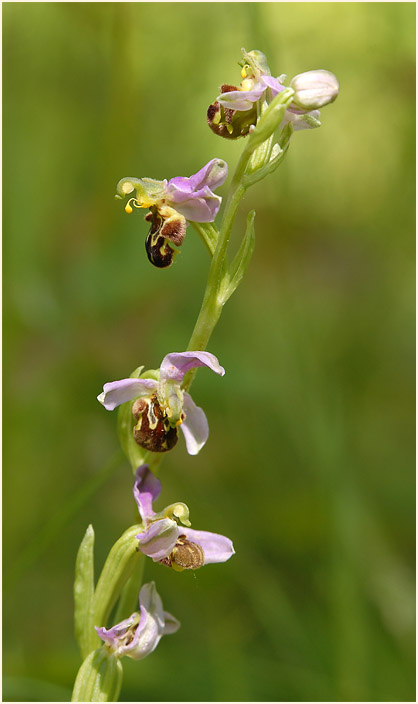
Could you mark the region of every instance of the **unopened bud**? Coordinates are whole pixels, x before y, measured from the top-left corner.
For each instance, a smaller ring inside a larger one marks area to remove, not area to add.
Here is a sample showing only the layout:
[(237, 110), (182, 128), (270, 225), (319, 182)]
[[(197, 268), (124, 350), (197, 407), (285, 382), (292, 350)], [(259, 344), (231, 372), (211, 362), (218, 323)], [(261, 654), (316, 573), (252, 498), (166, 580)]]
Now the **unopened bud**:
[(339, 84), (337, 78), (333, 73), (326, 70), (314, 70), (299, 74), (291, 79), (290, 86), (295, 92), (293, 100), (293, 104), (297, 107), (303, 110), (311, 110), (318, 109), (332, 102), (337, 98), (339, 91)]

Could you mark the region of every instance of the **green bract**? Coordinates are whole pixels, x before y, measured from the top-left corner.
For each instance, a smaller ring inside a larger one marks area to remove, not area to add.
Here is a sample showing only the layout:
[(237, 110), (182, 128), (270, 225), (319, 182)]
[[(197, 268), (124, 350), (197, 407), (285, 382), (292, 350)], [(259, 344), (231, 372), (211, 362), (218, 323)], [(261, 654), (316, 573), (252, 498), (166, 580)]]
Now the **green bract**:
[(116, 702), (119, 697), (123, 676), (123, 670), (122, 665), (118, 657), (114, 655), (105, 647), (100, 647), (90, 653), (84, 661), (79, 670), (76, 678), (72, 695), (71, 702)]

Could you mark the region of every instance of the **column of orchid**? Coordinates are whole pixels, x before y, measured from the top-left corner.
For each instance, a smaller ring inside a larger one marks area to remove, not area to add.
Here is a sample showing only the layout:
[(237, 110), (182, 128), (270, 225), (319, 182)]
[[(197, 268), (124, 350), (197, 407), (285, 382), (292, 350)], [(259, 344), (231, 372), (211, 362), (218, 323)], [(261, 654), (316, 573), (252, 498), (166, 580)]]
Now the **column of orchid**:
[[(189, 454), (196, 456), (208, 439), (209, 429), (204, 411), (196, 405), (188, 391), (198, 368), (204, 367), (221, 376), (226, 372), (213, 354), (205, 350), (223, 307), (243, 278), (254, 247), (254, 211), (250, 212), (240, 247), (230, 263), (228, 256), (228, 244), (238, 207), (247, 188), (274, 171), (284, 158), (294, 130), (319, 127), (319, 108), (336, 99), (339, 83), (331, 72), (320, 70), (300, 74), (285, 85), (286, 76), (272, 77), (263, 53), (243, 50), (240, 85), (223, 84), (219, 97), (207, 110), (207, 122), (216, 135), (229, 139), (245, 138), (243, 151), (232, 179), (219, 228), (214, 224), (222, 199), (213, 192), (227, 179), (228, 167), (222, 159), (214, 158), (190, 178), (178, 177), (162, 181), (146, 178), (122, 178), (117, 185), (117, 198), (129, 197), (124, 209), (128, 214), (141, 207), (148, 210), (145, 219), (151, 224), (146, 243), (147, 258), (155, 267), (164, 268), (172, 265), (184, 241), (188, 223), (196, 230), (209, 252), (211, 262), (202, 306), (186, 351), (167, 353), (158, 369), (148, 370), (139, 367), (127, 378), (105, 384), (98, 400), (109, 412), (118, 407), (118, 428), (121, 444), (134, 473), (133, 496), (138, 508), (138, 521), (127, 529), (111, 549), (95, 586), (93, 568), (94, 531), (89, 525), (77, 555), (75, 586), (75, 629), (83, 661), (76, 679), (72, 701), (117, 701), (122, 683), (122, 656), (141, 660), (153, 651), (164, 634), (176, 633), (180, 625), (176, 618), (164, 610), (154, 582), (142, 584), (145, 557), (176, 571), (197, 570), (207, 564), (225, 562), (234, 554), (232, 542), (220, 534), (191, 528), (189, 507), (177, 501), (158, 511), (153, 510), (162, 486), (157, 475), (163, 456), (175, 447), (181, 430)], [(109, 627), (109, 618), (116, 603), (115, 625)]]

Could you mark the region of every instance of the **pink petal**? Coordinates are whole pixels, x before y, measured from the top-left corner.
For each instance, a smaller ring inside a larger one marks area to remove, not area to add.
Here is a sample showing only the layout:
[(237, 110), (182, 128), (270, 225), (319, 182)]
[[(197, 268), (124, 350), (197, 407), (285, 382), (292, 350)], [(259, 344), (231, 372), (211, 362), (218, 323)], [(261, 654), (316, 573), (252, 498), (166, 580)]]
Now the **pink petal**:
[(185, 534), (190, 541), (196, 543), (201, 546), (204, 552), (205, 564), (224, 562), (228, 560), (235, 552), (233, 545), (231, 540), (225, 536), (218, 534), (205, 531), (197, 531), (190, 528), (181, 528), (181, 534)]
[(207, 441), (209, 434), (209, 428), (207, 419), (203, 410), (195, 404), (193, 400), (189, 394), (185, 392), (184, 397), (183, 407), (186, 417), (180, 427), (183, 433), (185, 439), (187, 450), (190, 455), (196, 455)]
[(111, 382), (104, 384), (103, 391), (96, 399), (108, 410), (113, 410), (118, 406), (125, 402), (132, 400), (140, 396), (146, 396), (157, 388), (157, 381), (150, 379), (140, 379), (129, 378)]
[(181, 353), (171, 353), (165, 356), (160, 367), (160, 381), (172, 380), (181, 383), (186, 373), (191, 369), (204, 366), (208, 367), (217, 374), (224, 375), (226, 371), (220, 365), (216, 357), (211, 353), (204, 351), (188, 351)]

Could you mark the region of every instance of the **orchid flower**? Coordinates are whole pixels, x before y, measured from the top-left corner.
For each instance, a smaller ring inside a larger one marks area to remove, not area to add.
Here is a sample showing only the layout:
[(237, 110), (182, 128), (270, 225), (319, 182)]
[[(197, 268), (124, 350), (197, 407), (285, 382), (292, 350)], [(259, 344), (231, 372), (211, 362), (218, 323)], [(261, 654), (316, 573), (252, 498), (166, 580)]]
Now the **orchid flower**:
[(155, 587), (155, 583), (151, 582), (142, 586), (139, 595), (139, 612), (135, 612), (128, 618), (109, 629), (102, 627), (95, 627), (97, 633), (109, 649), (119, 657), (126, 655), (135, 660), (143, 659), (155, 649), (163, 635), (175, 633), (180, 628), (180, 622), (169, 613), (163, 610), (162, 601)]
[(231, 540), (222, 535), (205, 531), (198, 531), (190, 528), (189, 509), (184, 503), (177, 503), (169, 505), (159, 513), (155, 513), (152, 507), (153, 501), (157, 499), (161, 490), (161, 483), (152, 473), (147, 465), (142, 465), (137, 469), (133, 490), (134, 496), (142, 521), (144, 530), (136, 536), (139, 542), (139, 550), (144, 554), (151, 557), (154, 562), (160, 562), (178, 571), (186, 569), (197, 569), (205, 564), (224, 562), (230, 558), (235, 552)]
[(123, 198), (136, 190), (136, 195), (130, 198), (125, 207), (126, 213), (132, 213), (133, 208), (149, 208), (150, 212), (144, 218), (152, 223), (146, 242), (146, 249), (150, 262), (161, 269), (171, 265), (177, 250), (182, 244), (186, 233), (187, 221), (212, 222), (218, 213), (222, 198), (212, 191), (222, 185), (227, 177), (228, 169), (226, 162), (220, 159), (214, 158), (195, 174), (190, 177), (175, 177), (169, 180), (160, 181), (148, 178), (139, 179), (128, 177), (121, 179), (117, 185), (117, 198)]
[[(244, 60), (241, 72), (242, 81), (240, 86), (223, 85), (215, 103), (210, 106), (208, 112), (208, 122), (211, 129), (222, 136), (231, 137), (244, 135), (248, 133), (250, 125), (256, 123), (257, 117), (256, 104), (267, 95), (270, 100), (286, 88), (283, 82), (286, 78), (284, 74), (276, 78), (271, 76), (265, 55), (259, 51), (243, 51)], [(300, 74), (292, 79), (289, 86), (295, 89), (294, 101), (286, 111), (281, 127), (291, 121), (294, 130), (298, 130), (320, 126), (320, 114), (317, 109), (335, 100), (338, 94), (339, 86), (336, 77), (330, 71), (318, 70)], [(249, 118), (239, 116), (241, 112), (248, 113)], [(242, 131), (237, 135), (237, 127)]]
[(104, 384), (103, 391), (97, 398), (107, 410), (113, 410), (121, 404), (136, 399), (132, 407), (132, 412), (136, 421), (134, 429), (134, 438), (139, 445), (152, 452), (164, 452), (172, 449), (177, 442), (178, 436), (177, 430), (179, 425), (184, 436), (188, 453), (195, 456), (207, 441), (209, 433), (208, 423), (204, 411), (195, 404), (191, 396), (180, 387), (188, 370), (205, 366), (223, 377), (225, 371), (213, 354), (203, 351), (187, 351), (182, 353), (170, 353), (164, 357), (159, 371), (155, 375), (160, 378), (129, 378)]

